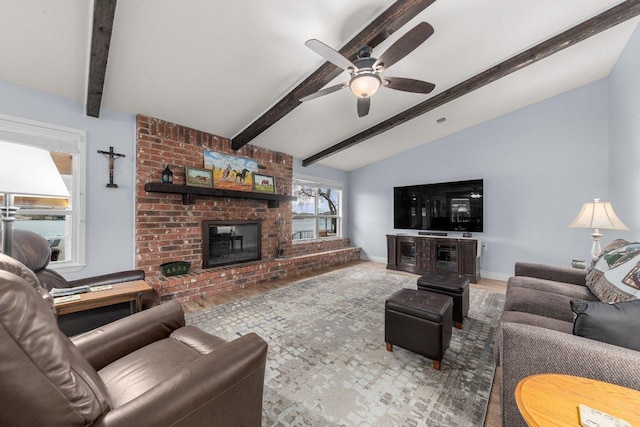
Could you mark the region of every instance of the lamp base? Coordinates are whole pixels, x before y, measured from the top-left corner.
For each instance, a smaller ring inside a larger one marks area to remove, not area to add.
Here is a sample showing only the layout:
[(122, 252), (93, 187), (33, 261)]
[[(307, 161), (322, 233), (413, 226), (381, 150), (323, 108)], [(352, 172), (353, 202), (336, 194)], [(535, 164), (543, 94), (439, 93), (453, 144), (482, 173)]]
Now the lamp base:
[(600, 243), (600, 239), (602, 235), (599, 231), (599, 229), (594, 229), (594, 233), (590, 234), (593, 238), (593, 243), (591, 251), (591, 255), (594, 260), (599, 256), (602, 251), (601, 248)]

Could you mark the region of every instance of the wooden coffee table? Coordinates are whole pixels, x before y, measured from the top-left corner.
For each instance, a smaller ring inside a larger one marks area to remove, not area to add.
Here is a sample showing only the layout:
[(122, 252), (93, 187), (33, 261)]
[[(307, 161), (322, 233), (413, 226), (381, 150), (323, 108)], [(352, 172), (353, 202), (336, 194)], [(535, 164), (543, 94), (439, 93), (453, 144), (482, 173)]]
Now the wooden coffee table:
[(152, 287), (143, 280), (132, 281), (113, 284), (111, 289), (79, 294), (81, 299), (67, 302), (56, 303), (54, 307), (58, 315), (68, 314), (121, 303), (125, 302), (129, 302), (131, 306), (131, 313), (136, 312), (141, 310), (141, 297), (144, 292), (152, 291)]
[(523, 417), (529, 426), (581, 426), (578, 405), (582, 404), (626, 421), (633, 426), (640, 426), (640, 391), (630, 389), (601, 381), (566, 375), (556, 374), (540, 374), (523, 378), (518, 384), (515, 391), (515, 396), (518, 407)]

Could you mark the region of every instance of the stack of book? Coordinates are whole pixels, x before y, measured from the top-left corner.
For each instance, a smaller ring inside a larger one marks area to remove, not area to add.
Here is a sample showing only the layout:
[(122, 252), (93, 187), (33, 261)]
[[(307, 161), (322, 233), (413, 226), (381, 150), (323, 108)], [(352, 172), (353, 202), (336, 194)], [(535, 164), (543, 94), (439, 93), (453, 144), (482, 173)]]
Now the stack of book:
[(88, 285), (84, 285), (76, 287), (68, 288), (52, 288), (49, 292), (51, 296), (55, 298), (65, 296), (72, 295), (89, 292), (91, 287)]

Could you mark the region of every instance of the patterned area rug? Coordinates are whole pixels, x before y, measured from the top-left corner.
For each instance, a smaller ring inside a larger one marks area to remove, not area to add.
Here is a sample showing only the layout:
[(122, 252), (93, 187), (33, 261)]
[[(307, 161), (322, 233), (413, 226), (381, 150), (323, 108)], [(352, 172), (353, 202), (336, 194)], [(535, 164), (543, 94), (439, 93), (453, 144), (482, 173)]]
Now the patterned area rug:
[(398, 274), (355, 266), (328, 273), (236, 302), (210, 308), (187, 316), (187, 322), (229, 340), (254, 331), (269, 343), (265, 381), (263, 426), (318, 426), (322, 425), (371, 426), (483, 426), (495, 368), (492, 357), (494, 329), (504, 302), (504, 295), (475, 289), (470, 292), (470, 311), (461, 331), (454, 328), (451, 344), (444, 357), (441, 371), (433, 370), (431, 360), (395, 346), (393, 352), (386, 351), (384, 340), (384, 303), (387, 297), (400, 288), (416, 288), (416, 279)]

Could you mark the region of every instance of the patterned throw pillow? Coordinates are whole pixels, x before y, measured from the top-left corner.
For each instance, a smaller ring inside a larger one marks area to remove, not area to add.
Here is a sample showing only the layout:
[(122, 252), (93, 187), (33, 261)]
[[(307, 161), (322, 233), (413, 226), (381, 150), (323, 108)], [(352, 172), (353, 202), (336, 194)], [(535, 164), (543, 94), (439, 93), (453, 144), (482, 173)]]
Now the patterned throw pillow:
[(608, 245), (598, 258), (594, 261), (586, 278), (586, 285), (599, 300), (607, 302), (619, 302), (640, 299), (640, 242), (629, 242), (619, 239)]
[(612, 251), (619, 248), (627, 245), (631, 243), (623, 239), (615, 239), (605, 246), (602, 250), (599, 256), (592, 261), (588, 268), (588, 271), (591, 271), (602, 257), (608, 254)]

